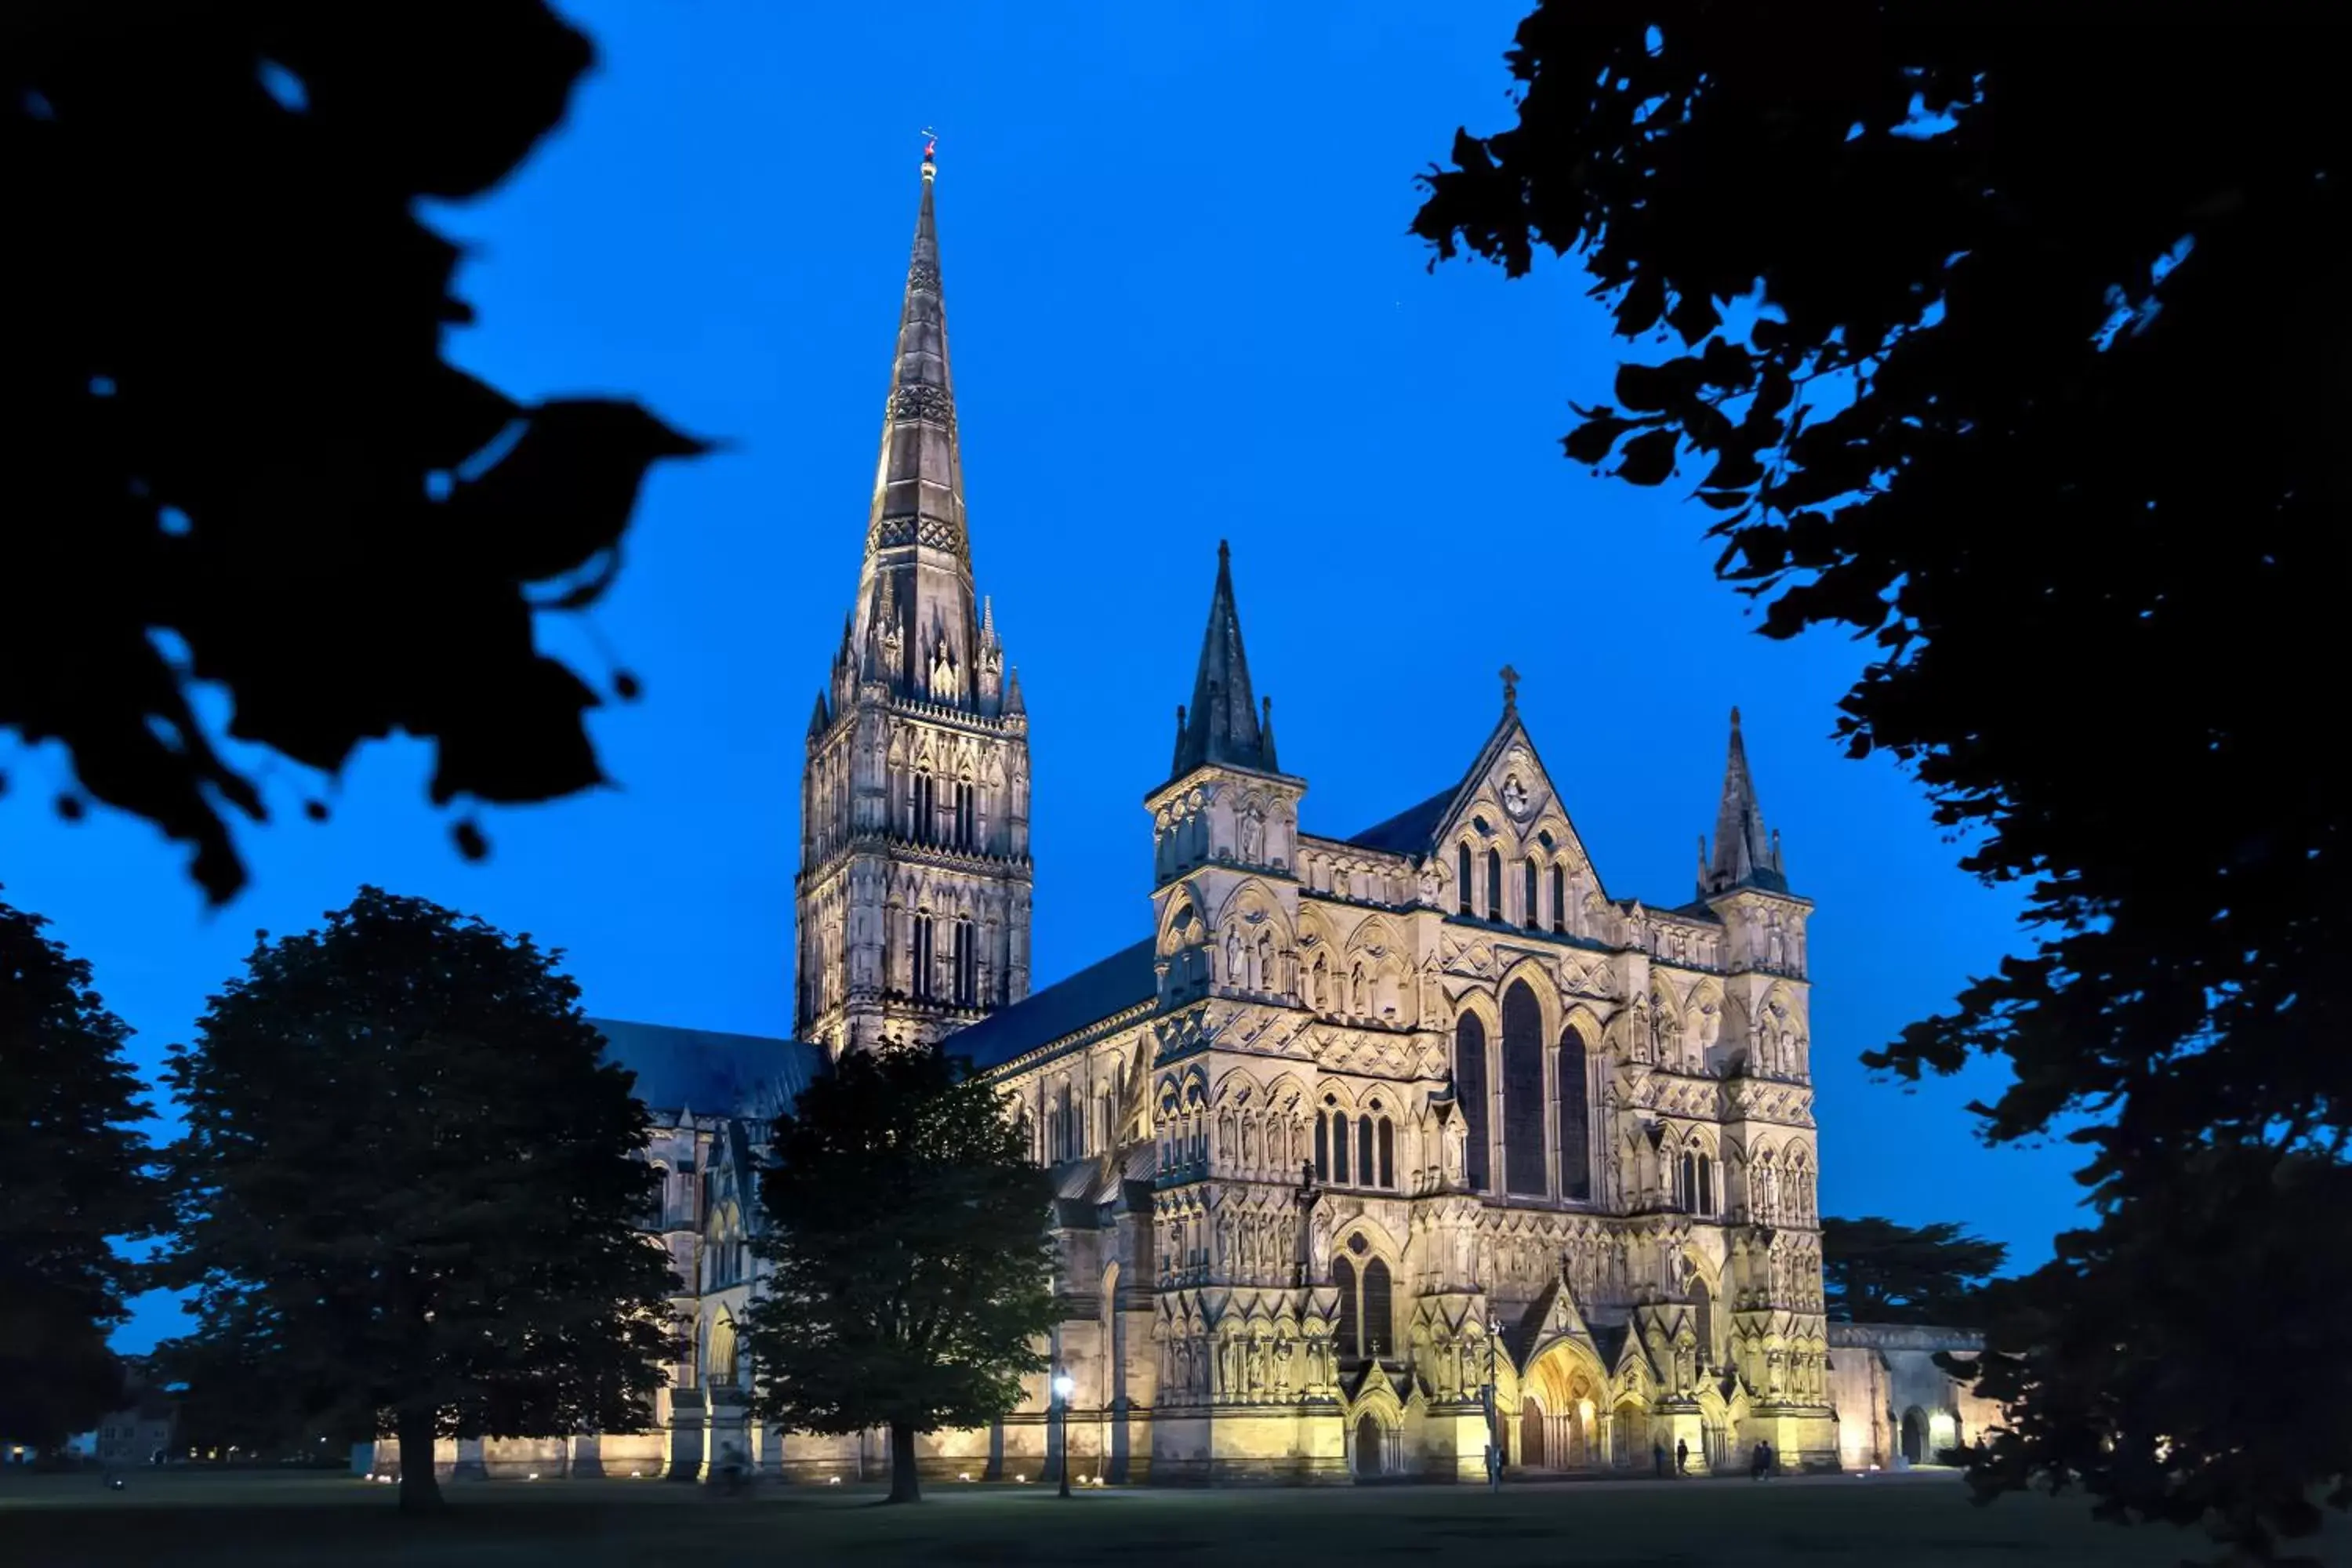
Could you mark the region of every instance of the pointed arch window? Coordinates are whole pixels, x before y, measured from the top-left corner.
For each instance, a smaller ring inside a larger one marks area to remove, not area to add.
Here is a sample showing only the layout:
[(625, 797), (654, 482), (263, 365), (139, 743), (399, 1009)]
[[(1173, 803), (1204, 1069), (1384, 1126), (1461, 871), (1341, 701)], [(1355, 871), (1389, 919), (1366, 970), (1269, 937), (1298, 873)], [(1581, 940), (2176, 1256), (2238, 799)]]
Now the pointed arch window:
[(1550, 868), (1549, 878), (1550, 883), (1551, 930), (1559, 934), (1568, 931), (1568, 912), (1569, 909), (1566, 879), (1563, 867), (1556, 862)]
[(1561, 1196), (1572, 1200), (1589, 1200), (1591, 1194), (1591, 1156), (1590, 1132), (1590, 1105), (1587, 1051), (1581, 1033), (1572, 1026), (1563, 1030), (1558, 1060), (1559, 1110)]
[(1473, 885), (1473, 860), (1471, 847), (1465, 842), (1459, 847), (1457, 853), (1458, 912), (1466, 916), (1475, 913)]
[(1489, 1190), (1488, 1087), (1486, 1040), (1484, 1025), (1475, 1014), (1465, 1013), (1457, 1020), (1454, 1068), (1456, 1100), (1465, 1126), (1465, 1174), (1471, 1191)]
[(959, 919), (954, 925), (952, 933), (953, 999), (958, 1005), (974, 1006), (978, 1002), (977, 944), (974, 925), (969, 919)]
[(1504, 995), (1502, 1010), (1502, 1043), (1504, 1171), (1505, 1189), (1513, 1195), (1544, 1196), (1547, 1193), (1543, 1068), (1542, 1014), (1535, 994), (1524, 981), (1514, 981)]
[(1377, 1154), (1378, 1187), (1393, 1190), (1396, 1184), (1394, 1174), (1394, 1137), (1392, 1121), (1383, 1115), (1378, 1121)]
[(1486, 852), (1486, 918), (1496, 922), (1504, 920), (1504, 910), (1502, 864), (1498, 849), (1491, 847)]
[(1360, 1310), (1357, 1273), (1353, 1264), (1346, 1256), (1335, 1258), (1332, 1267), (1332, 1279), (1338, 1294), (1338, 1316), (1335, 1327), (1335, 1342), (1339, 1355), (1344, 1358), (1360, 1359), (1361, 1354), (1359, 1339)]
[(1328, 1113), (1318, 1110), (1316, 1119), (1314, 1140), (1314, 1172), (1318, 1182), (1327, 1182), (1330, 1180)]
[(1375, 1158), (1376, 1131), (1374, 1116), (1365, 1115), (1357, 1121), (1358, 1136), (1356, 1167), (1359, 1184), (1376, 1185), (1377, 1164)]
[(1362, 1302), (1361, 1318), (1363, 1341), (1362, 1352), (1368, 1359), (1394, 1355), (1392, 1330), (1393, 1299), (1390, 1272), (1383, 1260), (1374, 1257), (1365, 1263), (1361, 1276)]
[(932, 1000), (936, 994), (936, 961), (934, 919), (928, 913), (919, 913), (913, 917), (914, 933), (914, 973), (912, 978), (911, 994), (918, 1000)]
[(1523, 863), (1523, 900), (1522, 922), (1528, 929), (1540, 929), (1540, 915), (1539, 883), (1540, 868), (1535, 860), (1531, 858)]
[(1331, 1154), (1332, 1163), (1331, 1181), (1340, 1184), (1349, 1184), (1349, 1119), (1343, 1113), (1334, 1113), (1332, 1120)]

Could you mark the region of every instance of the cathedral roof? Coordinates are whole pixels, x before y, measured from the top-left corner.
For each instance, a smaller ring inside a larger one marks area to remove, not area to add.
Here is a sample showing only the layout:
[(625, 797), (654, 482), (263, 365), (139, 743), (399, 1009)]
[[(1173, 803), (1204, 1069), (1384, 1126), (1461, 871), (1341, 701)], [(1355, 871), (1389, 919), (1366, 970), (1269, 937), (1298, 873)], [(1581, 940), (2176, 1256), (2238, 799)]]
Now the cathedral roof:
[(1131, 1007), (1154, 1000), (1159, 993), (1153, 940), (1146, 938), (954, 1034), (943, 1047), (951, 1055), (968, 1058), (976, 1069), (998, 1066)]
[(591, 1019), (607, 1041), (607, 1058), (636, 1073), (636, 1095), (658, 1113), (765, 1117), (789, 1108), (826, 1060), (822, 1047), (784, 1039), (624, 1021)]
[(1401, 813), (1349, 837), (1346, 842), (1356, 847), (1386, 852), (1418, 856), (1428, 851), (1433, 837), (1448, 815), (1448, 809), (1460, 789), (1454, 784)]

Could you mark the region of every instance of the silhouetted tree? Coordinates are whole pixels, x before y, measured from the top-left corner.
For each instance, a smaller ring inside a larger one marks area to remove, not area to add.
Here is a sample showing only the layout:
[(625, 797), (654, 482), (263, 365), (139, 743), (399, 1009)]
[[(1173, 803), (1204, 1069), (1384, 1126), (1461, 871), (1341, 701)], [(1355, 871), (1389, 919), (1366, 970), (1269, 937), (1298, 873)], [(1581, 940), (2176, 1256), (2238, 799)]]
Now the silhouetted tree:
[(935, 1048), (897, 1047), (845, 1054), (774, 1123), (771, 1161), (759, 1188), (767, 1228), (757, 1245), (772, 1269), (751, 1310), (746, 1341), (756, 1360), (760, 1414), (791, 1429), (846, 1435), (886, 1425), (891, 1431), (891, 1501), (919, 1498), (914, 1440), (920, 1432), (984, 1424), (1013, 1411), (1022, 1399), (1022, 1378), (1047, 1367), (1035, 1346), (1052, 1327), (1051, 1179), (1032, 1163), (1020, 1131), (1003, 1112), (995, 1090)]
[[(600, 782), (582, 714), (600, 699), (578, 675), (535, 648), (534, 610), (585, 608), (611, 581), (642, 478), (653, 461), (702, 450), (631, 403), (593, 398), (520, 405), (443, 360), (443, 334), (472, 315), (450, 289), (459, 249), (417, 219), (419, 199), (474, 197), (499, 184), (561, 120), (592, 48), (541, 0), (424, 0), (392, 7), (252, 0), (164, 6), (129, 0), (30, 0), (0, 12), (0, 178), (12, 238), (0, 251), (0, 294), (14, 303), (0, 382), (10, 416), (0, 437), (9, 490), (0, 508), (0, 729), (64, 743), (80, 785), (56, 803), (70, 820), (95, 796), (194, 846), (193, 876), (217, 904), (246, 879), (225, 809), (265, 820), (263, 792), (222, 754), (191, 689), (215, 682), (230, 700), (226, 734), (331, 773), (362, 741), (404, 731), (437, 742), (433, 800), (545, 801)], [(468, 819), (456, 828), (460, 849), (479, 856), (480, 830)]]
[(1875, 1215), (1852, 1219), (1831, 1216), (1821, 1221), (1826, 1313), (1830, 1319), (1847, 1321), (1979, 1326), (1983, 1283), (2006, 1261), (2007, 1246), (1965, 1234), (1959, 1225), (1947, 1222), (1909, 1227)]
[[(2269, 6), (2177, 10), (2140, 26), (2013, 26), (1928, 4), (1542, 4), (1517, 32), (1518, 123), (1487, 138), (1461, 132), (1414, 225), (1445, 256), (1464, 247), (1525, 273), (1538, 245), (1579, 258), (1626, 339), (1679, 345), (1620, 369), (1610, 403), (1582, 409), (1567, 453), (1643, 486), (1687, 471), (1724, 546), (1720, 573), (1765, 602), (1767, 636), (1842, 625), (1879, 649), (1842, 709), (1850, 752), (1889, 751), (1916, 773), (1979, 877), (2027, 882), (2038, 945), (1864, 1061), (1907, 1078), (1995, 1055), (2015, 1069), (2010, 1089), (1980, 1111), (1994, 1142), (2072, 1126), (2102, 1226), (2004, 1295), (2033, 1304), (2060, 1343), (2108, 1335), (2118, 1349), (2092, 1364), (2038, 1358), (2014, 1429), (1972, 1473), (1989, 1489), (2040, 1475), (2080, 1480), (2115, 1510), (2168, 1518), (2211, 1510), (2248, 1552), (2315, 1526), (2308, 1489), (2352, 1474), (2345, 1357), (2257, 1373), (2195, 1338), (2239, 1287), (2163, 1244), (2187, 1168), (2203, 1173), (2196, 1202), (2238, 1215), (2227, 1254), (2264, 1282), (2259, 1335), (2294, 1339), (2342, 1312), (2334, 1260), (2274, 1194), (2331, 1186), (2347, 1136), (2347, 936), (2338, 912), (2347, 795), (2321, 763), (2309, 682), (2341, 661), (2335, 629), (2347, 480), (2341, 455), (2347, 327), (2331, 258), (2347, 226), (2338, 50)], [(2242, 1405), (2190, 1399), (2178, 1378), (2209, 1375), (2276, 1391)], [(1996, 1348), (2030, 1351), (1997, 1322)]]
[(139, 1288), (138, 1270), (115, 1243), (154, 1235), (169, 1216), (162, 1185), (151, 1168), (148, 1143), (135, 1125), (152, 1115), (121, 1048), (131, 1031), (92, 989), (89, 966), (42, 932), (47, 921), (0, 901), (0, 1436), (51, 1448), (121, 1405), (125, 1369), (108, 1343), (109, 1332), (128, 1316), (126, 1299)]
[(172, 1152), (184, 1226), (170, 1271), (197, 1291), (198, 1332), (163, 1348), (166, 1372), (200, 1391), (241, 1376), (277, 1425), (382, 1432), (398, 1438), (403, 1509), (438, 1505), (431, 1455), (436, 1436), (509, 1436), (630, 1428), (644, 1424), (668, 1338), (669, 1264), (635, 1227), (657, 1178), (640, 1155), (649, 1125), (628, 1071), (609, 1061), (554, 953), (430, 903), (366, 889), (320, 931), (257, 944), (246, 973), (208, 1004), (193, 1047), (174, 1047), (170, 1073), (188, 1129)]

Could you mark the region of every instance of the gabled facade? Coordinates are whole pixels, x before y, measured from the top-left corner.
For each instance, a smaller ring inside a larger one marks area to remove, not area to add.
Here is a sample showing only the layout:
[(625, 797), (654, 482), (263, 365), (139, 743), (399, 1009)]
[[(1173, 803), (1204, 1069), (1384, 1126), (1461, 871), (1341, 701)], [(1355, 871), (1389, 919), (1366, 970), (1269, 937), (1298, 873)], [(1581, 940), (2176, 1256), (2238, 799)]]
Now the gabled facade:
[(1821, 1287), (1804, 939), (1811, 903), (1790, 892), (1735, 728), (1717, 838), (1696, 900), (1662, 908), (1610, 894), (1518, 713), (1509, 670), (1496, 728), (1455, 784), (1366, 832), (1336, 837), (1301, 826), (1307, 781), (1278, 766), (1269, 703), (1253, 690), (1228, 552), (1221, 546), (1208, 626), (1168, 781), (1146, 798), (1155, 843), (1152, 936), (962, 1033), (948, 1046), (993, 1074), (1062, 1185), (1064, 1326), (1054, 1353), (1078, 1381), (1071, 1431), (1079, 1470), (1166, 1480), (1333, 1479), (1377, 1473), (1482, 1479), (1490, 1430), (1513, 1467), (1643, 1469), (1682, 1443), (1695, 1467), (1739, 1465), (1765, 1440), (1790, 1465), (1836, 1463)]

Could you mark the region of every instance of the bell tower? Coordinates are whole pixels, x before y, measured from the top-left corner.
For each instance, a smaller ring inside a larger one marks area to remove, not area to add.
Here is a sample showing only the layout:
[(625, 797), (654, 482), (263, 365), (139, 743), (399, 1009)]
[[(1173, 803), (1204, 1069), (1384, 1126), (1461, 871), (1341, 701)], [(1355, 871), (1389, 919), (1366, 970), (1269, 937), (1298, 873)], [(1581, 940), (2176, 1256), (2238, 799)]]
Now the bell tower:
[(857, 590), (826, 687), (819, 691), (809, 725), (803, 787), (801, 868), (796, 879), (796, 1036), (839, 1054), (891, 1040), (932, 1043), (1028, 994), (1031, 883), (1027, 721), (1018, 675), (1007, 662), (990, 603), (974, 595), (934, 212), (936, 158), (927, 146), (921, 168), (921, 193)]

